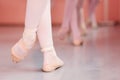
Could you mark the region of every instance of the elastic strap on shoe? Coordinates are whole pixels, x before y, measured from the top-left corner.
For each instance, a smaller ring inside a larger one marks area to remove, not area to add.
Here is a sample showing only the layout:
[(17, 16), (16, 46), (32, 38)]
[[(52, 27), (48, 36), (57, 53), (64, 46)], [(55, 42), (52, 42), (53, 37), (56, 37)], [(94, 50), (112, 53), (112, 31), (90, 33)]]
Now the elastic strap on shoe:
[(49, 48), (45, 48), (41, 49), (41, 52), (48, 52), (54, 50), (54, 47), (47, 47)]

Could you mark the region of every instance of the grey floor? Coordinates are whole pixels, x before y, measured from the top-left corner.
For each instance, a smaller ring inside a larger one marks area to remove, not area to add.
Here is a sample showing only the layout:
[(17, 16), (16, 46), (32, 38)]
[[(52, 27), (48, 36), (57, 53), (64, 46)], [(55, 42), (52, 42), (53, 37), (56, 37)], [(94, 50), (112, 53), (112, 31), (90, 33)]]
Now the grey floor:
[(23, 27), (10, 27), (12, 26), (5, 27), (1, 26), (3, 27), (0, 27), (0, 80), (120, 80), (120, 28), (119, 26), (111, 27), (102, 27), (96, 30), (93, 30), (89, 29), (88, 34), (88, 36), (84, 37), (84, 42), (83, 46), (80, 46), (76, 47), (71, 44), (69, 39), (69, 43), (67, 40), (63, 41), (60, 41), (57, 37), (56, 33), (58, 29), (57, 27), (53, 28), (54, 41), (56, 50), (59, 56), (65, 63), (65, 65), (61, 68), (53, 72), (49, 73), (45, 73), (41, 71), (42, 62), (43, 58), (42, 59), (42, 54), (40, 51), (39, 45), (37, 43), (36, 45), (30, 52), (30, 54), (25, 60), (20, 63), (16, 64), (12, 63), (10, 56), (10, 49), (14, 44), (21, 36), (23, 29)]

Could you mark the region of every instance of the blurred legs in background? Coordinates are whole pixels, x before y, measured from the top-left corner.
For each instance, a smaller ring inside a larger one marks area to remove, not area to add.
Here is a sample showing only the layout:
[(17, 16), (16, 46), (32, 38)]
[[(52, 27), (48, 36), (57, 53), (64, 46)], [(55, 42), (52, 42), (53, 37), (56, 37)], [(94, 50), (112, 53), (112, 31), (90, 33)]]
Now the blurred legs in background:
[[(88, 16), (87, 20), (88, 26), (90, 24), (93, 28), (97, 28), (98, 27), (96, 19), (95, 11), (96, 7), (99, 2), (99, 0), (88, 0), (88, 4), (89, 2), (88, 7)], [(87, 26), (85, 22), (85, 18), (83, 6), (84, 0), (78, 0), (78, 13), (80, 14), (78, 14), (81, 30), (82, 28), (82, 35), (86, 35), (87, 33)]]
[(84, 0), (78, 0), (77, 7), (78, 16), (77, 14), (78, 18), (78, 22), (80, 22), (79, 26), (80, 26), (82, 33), (82, 35), (86, 35), (87, 33), (87, 29), (85, 21), (84, 10), (83, 8)]
[(97, 6), (99, 2), (99, 0), (89, 0), (88, 15), (88, 23), (90, 23), (93, 28), (97, 28), (98, 27), (96, 19), (95, 11)]
[(71, 33), (72, 37), (72, 43), (76, 46), (80, 45), (82, 42), (80, 30), (78, 24), (78, 19), (77, 14), (78, 16), (77, 7), (77, 2), (79, 1), (75, 0), (66, 0), (65, 7), (64, 16), (61, 28), (59, 31), (58, 35), (60, 39), (64, 39), (66, 36), (67, 34), (68, 36), (69, 32)]

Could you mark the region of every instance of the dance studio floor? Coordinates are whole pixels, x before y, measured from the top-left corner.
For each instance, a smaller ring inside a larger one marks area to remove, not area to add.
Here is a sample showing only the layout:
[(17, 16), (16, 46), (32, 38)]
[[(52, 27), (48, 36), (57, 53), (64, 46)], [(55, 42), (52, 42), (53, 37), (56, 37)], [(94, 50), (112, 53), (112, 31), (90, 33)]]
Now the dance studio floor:
[(22, 33), (23, 27), (10, 27), (12, 26), (5, 27), (1, 26), (0, 29), (0, 80), (120, 80), (120, 26), (110, 27), (101, 27), (95, 30), (93, 30), (89, 29), (88, 34), (85, 38), (84, 36), (84, 42), (83, 46), (78, 46), (76, 47), (71, 44), (70, 43), (70, 39), (69, 42), (66, 40), (62, 41), (58, 39), (56, 34), (58, 30), (58, 27), (54, 27), (53, 29), (54, 41), (56, 50), (59, 56), (65, 63), (65, 65), (61, 68), (55, 71), (50, 73), (46, 73), (41, 71), (43, 56), (42, 58), (42, 53), (40, 52), (40, 48), (37, 42), (35, 46), (32, 50), (31, 50), (29, 55), (25, 60), (20, 63), (16, 64), (12, 63), (10, 56), (10, 50), (11, 48), (15, 43), (20, 38)]

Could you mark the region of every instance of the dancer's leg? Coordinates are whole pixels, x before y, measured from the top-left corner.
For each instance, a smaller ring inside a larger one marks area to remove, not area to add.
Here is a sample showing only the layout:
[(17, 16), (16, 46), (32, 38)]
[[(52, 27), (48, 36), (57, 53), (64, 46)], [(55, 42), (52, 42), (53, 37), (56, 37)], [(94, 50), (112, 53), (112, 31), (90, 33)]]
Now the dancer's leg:
[(44, 58), (43, 67), (43, 71), (52, 71), (59, 67), (60, 67), (64, 64), (63, 63), (58, 57), (56, 54), (56, 52), (53, 45), (52, 33), (51, 26), (51, 21), (50, 6), (50, 0), (47, 0), (47, 7), (45, 8), (45, 12), (44, 12), (40, 21), (40, 24), (38, 28), (38, 33), (37, 31), (39, 41), (40, 43), (42, 53), (43, 51)]
[(89, 5), (88, 9), (89, 13), (88, 15), (90, 20), (88, 20), (92, 23), (92, 27), (95, 28), (97, 27), (97, 24), (95, 12), (96, 6), (98, 5), (99, 1), (100, 0), (89, 0)]
[(64, 39), (70, 30), (70, 21), (72, 13), (75, 3), (75, 1), (73, 0), (66, 0), (65, 5), (64, 15), (62, 24), (60, 29), (58, 33), (58, 35), (60, 39)]
[(12, 51), (12, 58), (14, 62), (18, 62), (23, 59), (24, 59), (24, 58), (28, 53), (28, 52), (33, 46), (36, 40), (36, 34), (37, 28), (39, 24), (40, 19), (44, 11), (44, 9), (46, 6), (46, 4), (47, 0), (27, 0), (27, 4), (26, 15), (25, 23), (25, 27), (22, 38), (13, 46)]
[(77, 14), (78, 16), (77, 9), (76, 7), (75, 7), (72, 13), (71, 20), (71, 28), (73, 40), (73, 44), (77, 46), (81, 44), (82, 43), (81, 36), (80, 29), (78, 25), (78, 18)]
[(85, 22), (84, 10), (83, 9), (84, 0), (78, 0), (78, 4), (77, 11), (78, 9), (78, 14), (79, 18), (78, 16), (80, 24), (80, 25), (82, 29), (82, 34), (85, 35), (86, 35), (87, 31), (87, 28)]

